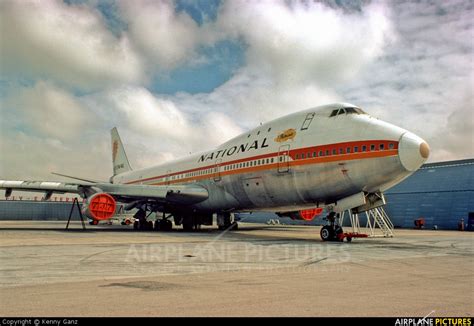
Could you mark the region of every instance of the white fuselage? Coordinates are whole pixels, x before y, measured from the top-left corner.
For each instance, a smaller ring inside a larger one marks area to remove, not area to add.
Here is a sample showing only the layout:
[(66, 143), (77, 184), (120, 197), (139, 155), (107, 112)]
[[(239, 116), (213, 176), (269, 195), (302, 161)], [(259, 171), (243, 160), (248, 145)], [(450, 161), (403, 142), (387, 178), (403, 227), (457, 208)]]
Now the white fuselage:
[(354, 105), (334, 104), (299, 112), (268, 122), (221, 145), (214, 150), (165, 163), (151, 168), (123, 173), (113, 178), (113, 183), (155, 185), (180, 184), (198, 184), (209, 191), (209, 199), (192, 206), (192, 210), (209, 212), (230, 211), (249, 211), (262, 210), (279, 212), (292, 211), (328, 204), (361, 191), (368, 192), (384, 191), (410, 175), (426, 161), (427, 153), (420, 148), (427, 145), (422, 139), (405, 130), (360, 112), (337, 111)]

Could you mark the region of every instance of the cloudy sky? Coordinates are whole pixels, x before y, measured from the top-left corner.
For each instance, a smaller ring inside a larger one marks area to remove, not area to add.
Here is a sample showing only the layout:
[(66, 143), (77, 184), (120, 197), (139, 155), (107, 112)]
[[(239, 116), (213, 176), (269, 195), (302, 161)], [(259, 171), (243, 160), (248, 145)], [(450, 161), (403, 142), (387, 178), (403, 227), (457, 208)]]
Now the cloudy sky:
[(339, 101), (354, 103), (373, 115), (417, 133), (428, 141), (432, 149), (431, 161), (473, 158), (474, 20), (474, 1), (342, 1), (213, 1), (209, 0), (165, 1), (111, 1), (107, 0), (31, 1), (1, 0), (0, 9), (0, 179), (58, 179), (48, 173), (54, 171), (100, 179), (107, 179), (111, 173), (109, 129), (118, 126), (133, 168), (140, 168), (210, 148), (260, 123), (285, 114), (323, 104)]

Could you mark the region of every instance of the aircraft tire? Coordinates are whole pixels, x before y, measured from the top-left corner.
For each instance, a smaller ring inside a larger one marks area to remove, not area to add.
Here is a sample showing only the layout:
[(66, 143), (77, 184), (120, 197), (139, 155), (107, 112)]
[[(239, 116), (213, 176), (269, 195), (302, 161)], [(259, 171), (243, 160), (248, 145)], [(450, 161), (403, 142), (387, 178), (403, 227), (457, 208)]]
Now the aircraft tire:
[(321, 228), (320, 235), (322, 240), (325, 241), (331, 241), (334, 237), (333, 231), (331, 227), (332, 226), (326, 225)]
[(155, 231), (159, 231), (162, 230), (161, 221), (162, 220), (156, 220), (154, 224), (154, 229)]
[(163, 219), (159, 221), (160, 230), (163, 231), (171, 231), (172, 229), (172, 221)]

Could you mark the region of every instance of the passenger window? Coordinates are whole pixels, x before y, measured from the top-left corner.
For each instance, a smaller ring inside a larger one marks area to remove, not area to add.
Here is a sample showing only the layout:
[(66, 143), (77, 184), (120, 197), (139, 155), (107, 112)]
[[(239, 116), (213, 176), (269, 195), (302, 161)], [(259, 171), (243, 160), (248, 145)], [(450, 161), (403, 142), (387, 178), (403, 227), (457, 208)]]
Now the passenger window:
[(344, 149), (342, 148), (339, 149), (339, 154), (344, 154)]
[(305, 154), (303, 153), (302, 152), (301, 158), (304, 159), (305, 158)]
[(351, 148), (349, 147), (346, 148), (346, 153), (351, 153)]
[(394, 149), (394, 144), (392, 143), (389, 144), (389, 149)]
[(323, 156), (323, 152), (321, 149), (319, 152), (319, 156)]
[(355, 146), (354, 149), (354, 153), (358, 152), (358, 146)]
[(336, 155), (337, 153), (336, 149), (333, 149), (332, 151), (332, 155)]
[(313, 152), (313, 157), (317, 157), (317, 152)]
[[(296, 159), (299, 159), (299, 154), (296, 154)], [(281, 158), (280, 156), (280, 160), (281, 162)]]
[(373, 151), (375, 150), (375, 145), (373, 144), (370, 145), (370, 150)]
[(367, 145), (363, 145), (362, 148), (362, 152), (366, 152), (367, 147), (365, 146)]
[(379, 148), (381, 149), (379, 150), (384, 150), (384, 144), (380, 144)]
[(326, 156), (329, 156), (329, 150), (326, 150), (325, 153)]
[(275, 162), (274, 161), (274, 158), (271, 158), (271, 163)]

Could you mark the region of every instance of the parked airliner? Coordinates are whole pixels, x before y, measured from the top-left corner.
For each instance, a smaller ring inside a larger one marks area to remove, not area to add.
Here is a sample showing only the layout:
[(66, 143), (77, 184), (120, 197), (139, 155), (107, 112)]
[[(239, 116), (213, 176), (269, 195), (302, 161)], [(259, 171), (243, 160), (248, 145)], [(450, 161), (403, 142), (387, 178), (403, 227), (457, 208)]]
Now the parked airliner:
[[(214, 213), (220, 229), (233, 228), (232, 212), (270, 211), (295, 219), (312, 220), (323, 206), (335, 212), (351, 209), (357, 213), (385, 204), (383, 193), (413, 173), (427, 160), (430, 150), (428, 144), (418, 136), (406, 130), (373, 117), (355, 105), (344, 103), (335, 103), (294, 113), (263, 124), (222, 144), (214, 150), (196, 154), (141, 170), (132, 170), (116, 128), (112, 129), (112, 149), (113, 175), (107, 183), (77, 178), (74, 183), (30, 181), (0, 181), (0, 188), (6, 189), (6, 196), (10, 196), (13, 190), (38, 191), (45, 192), (48, 199), (52, 193), (75, 192), (85, 199), (81, 210), (92, 220), (110, 219), (114, 214), (117, 200), (126, 204), (125, 210), (137, 209), (137, 228), (169, 230), (172, 226), (171, 217), (176, 225), (182, 225), (186, 231), (205, 225), (212, 225)], [(154, 224), (146, 218), (154, 211), (158, 217)]]

